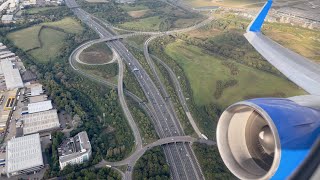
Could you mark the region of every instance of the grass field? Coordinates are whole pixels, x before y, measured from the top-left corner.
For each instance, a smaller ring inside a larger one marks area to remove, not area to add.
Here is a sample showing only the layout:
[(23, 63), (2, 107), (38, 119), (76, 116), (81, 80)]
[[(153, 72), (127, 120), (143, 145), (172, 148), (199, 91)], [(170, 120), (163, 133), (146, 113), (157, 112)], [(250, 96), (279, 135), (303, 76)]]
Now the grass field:
[(95, 44), (84, 50), (80, 55), (80, 57), (79, 57), (82, 62), (90, 64), (102, 64), (107, 63), (112, 60), (113, 54), (111, 49), (104, 43), (97, 43), (99, 44)]
[[(41, 26), (35, 26), (31, 27), (14, 32), (7, 35), (8, 38), (13, 41), (16, 46), (25, 51), (26, 51), (33, 48), (41, 46), (40, 45), (40, 44), (37, 37), (38, 35), (39, 29), (40, 31)], [(27, 37), (26, 35), (27, 33)]]
[[(82, 33), (83, 29), (80, 23), (74, 19), (69, 17), (67, 17), (59, 21), (47, 23), (43, 23), (39, 25), (19, 30), (8, 34), (7, 37), (18, 47), (25, 51), (32, 50), (28, 52), (34, 57), (41, 62), (45, 62), (53, 58), (58, 54), (64, 43), (64, 38), (65, 40), (66, 33), (59, 31), (47, 28), (43, 28), (38, 38), (39, 31), (43, 25), (61, 28), (68, 33), (72, 33), (77, 34)], [(39, 38), (40, 38), (43, 43), (41, 48)], [(30, 50), (36, 47), (40, 47), (38, 49)]]
[(162, 20), (163, 19), (158, 16), (152, 16), (154, 17), (150, 17), (134, 20), (135, 21), (126, 22), (122, 24), (119, 24), (119, 26), (127, 29), (136, 30), (154, 31), (155, 31), (159, 30), (159, 26)]
[(217, 2), (213, 0), (185, 0), (186, 2), (187, 3), (193, 7), (213, 6), (223, 6), (234, 7), (238, 7), (251, 4), (263, 5), (266, 1), (262, 0), (224, 0), (220, 2)]
[(40, 34), (40, 39), (42, 40), (43, 44), (44, 45), (40, 48), (30, 51), (30, 54), (34, 57), (41, 62), (45, 62), (56, 56), (59, 52), (64, 43), (64, 39), (66, 34), (62, 32), (57, 31), (52, 29), (43, 29)]
[[(219, 104), (225, 107), (231, 104), (249, 97), (272, 96), (279, 94), (283, 94), (286, 96), (290, 96), (304, 94), (304, 91), (300, 89), (292, 83), (284, 79), (265, 72), (254, 69), (241, 64), (236, 64), (239, 69), (239, 74), (236, 76), (231, 75), (228, 68), (223, 65), (221, 60), (204, 52), (199, 48), (191, 45), (186, 45), (183, 41), (179, 40), (166, 46), (165, 52), (179, 64), (183, 69), (190, 83), (192, 89), (195, 102), (198, 105), (205, 105), (214, 102)], [(221, 98), (217, 99), (213, 96), (216, 89), (216, 84), (217, 80), (229, 80), (234, 79), (238, 80), (238, 84), (236, 86), (225, 89)]]
[(57, 9), (61, 7), (37, 7), (33, 8), (30, 8), (22, 11), (27, 13), (30, 14), (36, 14), (40, 12), (53, 9)]
[(283, 24), (267, 24), (264, 29), (263, 31), (266, 35), (279, 43), (284, 46), (306, 57), (314, 60), (320, 62), (320, 31), (318, 31), (307, 29), (300, 27), (296, 27), (290, 26)]

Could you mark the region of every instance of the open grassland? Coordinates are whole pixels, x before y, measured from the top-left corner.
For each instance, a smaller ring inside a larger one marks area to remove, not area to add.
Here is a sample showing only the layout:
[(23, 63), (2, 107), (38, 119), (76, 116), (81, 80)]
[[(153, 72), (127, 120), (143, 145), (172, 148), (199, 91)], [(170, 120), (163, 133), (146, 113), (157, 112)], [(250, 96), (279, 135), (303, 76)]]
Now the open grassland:
[(159, 30), (159, 26), (162, 20), (159, 16), (152, 16), (154, 17), (149, 17), (135, 20), (128, 22), (122, 23), (124, 24), (119, 24), (120, 27), (132, 30), (136, 30), (151, 31), (155, 31)]
[(295, 27), (283, 24), (267, 24), (264, 29), (263, 31), (266, 35), (279, 43), (284, 46), (306, 57), (314, 60), (320, 62), (320, 31), (317, 31), (303, 28), (299, 27)]
[(28, 14), (38, 14), (40, 12), (47, 11), (45, 10), (57, 9), (61, 7), (56, 7), (56, 6), (54, 7), (36, 7), (23, 10), (23, 12), (27, 13)]
[(34, 57), (41, 62), (45, 62), (49, 60), (53, 57), (57, 57), (56, 56), (59, 52), (61, 48), (64, 44), (64, 39), (66, 34), (62, 32), (51, 29), (43, 29), (41, 32), (39, 37), (42, 41), (42, 47), (30, 51), (30, 54)]
[(197, 7), (212, 6), (219, 6), (236, 7), (241, 7), (251, 5), (262, 5), (267, 1), (261, 0), (223, 0), (220, 2), (218, 2), (214, 0), (185, 0), (186, 2), (187, 3), (193, 7)]
[(83, 28), (79, 22), (74, 19), (70, 17), (67, 17), (63, 19), (62, 20), (48, 23), (44, 23), (40, 25), (45, 25), (57, 27), (62, 29), (68, 33), (72, 33), (77, 34), (82, 32), (83, 30)]
[(16, 46), (25, 51), (32, 49), (36, 47), (39, 47), (40, 45), (38, 38), (38, 34), (41, 27), (42, 26), (35, 26), (31, 27), (24, 29), (11, 33), (8, 34), (7, 37), (14, 42), (15, 46)]
[(113, 56), (112, 50), (104, 43), (99, 43), (91, 46), (84, 50), (80, 55), (80, 57), (79, 57), (82, 62), (90, 64), (103, 64), (107, 63), (111, 61)]
[[(74, 18), (67, 17), (59, 21), (47, 23), (43, 23), (39, 25), (34, 26), (10, 33), (7, 36), (15, 45), (25, 51), (27, 51), (40, 62), (45, 62), (57, 56), (62, 47), (63, 47), (65, 38), (68, 33), (76, 34), (80, 34), (83, 30), (82, 26)], [(48, 29), (46, 26), (53, 27)], [(58, 28), (59, 30), (53, 28)]]
[[(292, 83), (280, 77), (240, 64), (236, 63), (236, 65), (239, 69), (239, 75), (231, 75), (229, 69), (222, 64), (222, 60), (206, 53), (201, 49), (195, 46), (187, 45), (182, 41), (179, 40), (166, 46), (165, 52), (181, 66), (185, 73), (190, 83), (196, 105), (205, 105), (215, 102), (225, 107), (231, 104), (249, 97), (276, 96), (291, 96), (305, 93)], [(234, 79), (238, 81), (237, 85), (225, 89), (221, 97), (217, 99), (215, 98), (214, 94), (216, 90), (216, 84), (218, 80), (226, 81), (232, 79)]]

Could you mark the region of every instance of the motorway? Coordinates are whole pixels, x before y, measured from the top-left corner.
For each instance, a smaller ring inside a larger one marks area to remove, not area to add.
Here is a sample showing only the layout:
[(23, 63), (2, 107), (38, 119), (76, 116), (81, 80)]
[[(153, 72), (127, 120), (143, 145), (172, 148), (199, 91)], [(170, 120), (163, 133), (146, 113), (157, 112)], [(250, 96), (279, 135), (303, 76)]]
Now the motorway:
[[(154, 118), (156, 122), (154, 122), (155, 128), (160, 138), (164, 138), (176, 136), (184, 136), (184, 133), (179, 122), (176, 117), (172, 114), (156, 86), (139, 62), (118, 39), (107, 43), (110, 47), (115, 49), (134, 74), (152, 107), (154, 114)], [(163, 147), (166, 158), (170, 166), (170, 169), (173, 179), (181, 179), (185, 180), (192, 179), (205, 179), (202, 173), (193, 151), (188, 143), (179, 142), (165, 145)], [(98, 33), (101, 38), (105, 38), (114, 36), (109, 31), (96, 22), (81, 9), (78, 6), (74, 0), (67, 0), (66, 3), (78, 17), (81, 20)]]
[[(189, 121), (199, 138), (202, 138), (202, 134), (196, 124), (190, 112), (184, 97), (180, 84), (171, 68), (158, 58), (156, 59), (165, 67), (174, 83), (177, 94), (181, 104), (186, 114)], [(150, 56), (148, 46), (151, 41), (159, 37), (159, 35), (157, 35), (150, 37), (144, 44), (144, 54), (146, 58), (147, 62), (151, 68), (154, 75), (155, 75), (156, 79), (158, 82), (165, 97), (169, 97), (169, 95), (167, 92), (165, 87), (161, 81), (159, 76), (157, 72), (154, 64)], [(170, 109), (174, 109), (174, 107), (171, 100), (169, 99), (168, 98), (167, 103), (170, 108)]]

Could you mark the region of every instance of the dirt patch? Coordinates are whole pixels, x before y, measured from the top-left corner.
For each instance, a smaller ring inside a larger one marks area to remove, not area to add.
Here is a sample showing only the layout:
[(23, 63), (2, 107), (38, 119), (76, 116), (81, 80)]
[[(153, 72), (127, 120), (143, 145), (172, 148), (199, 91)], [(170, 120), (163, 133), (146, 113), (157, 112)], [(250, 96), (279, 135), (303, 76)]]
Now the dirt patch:
[(148, 11), (149, 10), (139, 10), (137, 11), (129, 11), (128, 13), (131, 17), (135, 18), (139, 18), (145, 15)]
[(82, 62), (90, 64), (101, 64), (106, 63), (110, 61), (111, 61), (112, 57), (113, 56), (105, 52), (97, 51), (92, 51), (90, 52), (82, 52), (79, 57)]
[(105, 3), (110, 1), (107, 0), (86, 0), (87, 2), (92, 3)]
[(101, 43), (94, 45), (86, 49), (80, 54), (79, 58), (82, 62), (90, 64), (102, 64), (107, 63), (111, 61), (113, 57), (113, 54), (110, 48), (108, 48), (106, 44), (102, 43)]

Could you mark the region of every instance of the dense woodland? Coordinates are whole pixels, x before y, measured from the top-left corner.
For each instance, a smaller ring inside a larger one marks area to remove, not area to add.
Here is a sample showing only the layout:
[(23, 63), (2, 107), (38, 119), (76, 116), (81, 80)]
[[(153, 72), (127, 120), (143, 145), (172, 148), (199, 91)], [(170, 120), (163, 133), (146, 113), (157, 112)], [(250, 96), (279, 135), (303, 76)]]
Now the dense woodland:
[(166, 162), (165, 156), (161, 147), (156, 147), (152, 149), (147, 151), (137, 162), (134, 168), (133, 173), (133, 179), (136, 180), (146, 180), (144, 179), (153, 180), (169, 180), (170, 178), (170, 172), (169, 167)]
[(216, 146), (209, 146), (205, 144), (195, 143), (193, 145), (193, 149), (197, 157), (202, 169), (202, 171), (206, 179), (210, 180), (217, 179), (225, 180), (230, 179), (236, 179), (230, 172), (224, 164), (221, 158), (217, 148)]

